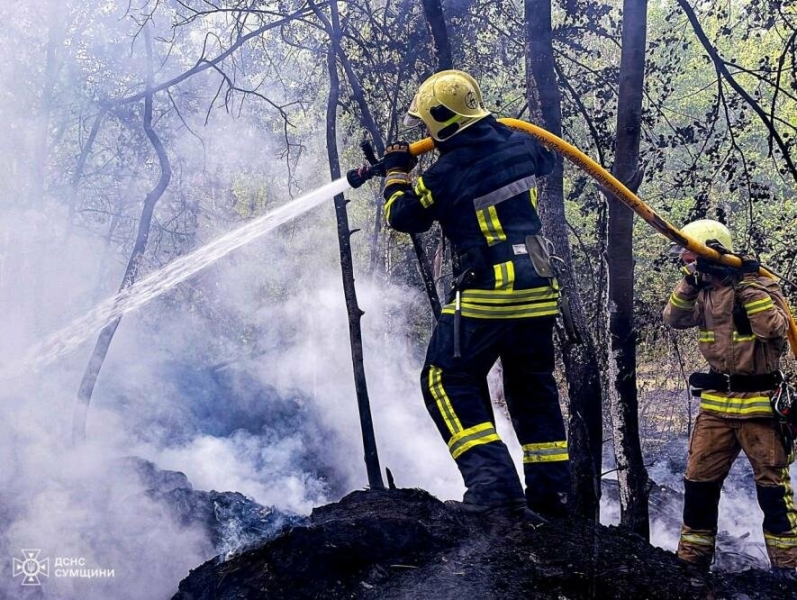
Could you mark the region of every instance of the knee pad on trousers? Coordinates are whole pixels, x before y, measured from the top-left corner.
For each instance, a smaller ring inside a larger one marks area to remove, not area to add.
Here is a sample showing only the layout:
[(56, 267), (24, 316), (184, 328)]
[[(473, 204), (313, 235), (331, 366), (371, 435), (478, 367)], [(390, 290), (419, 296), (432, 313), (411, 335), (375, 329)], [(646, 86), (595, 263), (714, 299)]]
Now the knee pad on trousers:
[(778, 534), (790, 531), (792, 527), (788, 517), (788, 510), (785, 497), (785, 488), (781, 486), (764, 486), (756, 485), (756, 489), (759, 505), (764, 513), (764, 517), (763, 528), (768, 532)]
[(696, 482), (684, 478), (684, 485), (685, 497), (683, 518), (684, 524), (693, 529), (716, 531), (718, 516), (718, 507), (722, 482)]

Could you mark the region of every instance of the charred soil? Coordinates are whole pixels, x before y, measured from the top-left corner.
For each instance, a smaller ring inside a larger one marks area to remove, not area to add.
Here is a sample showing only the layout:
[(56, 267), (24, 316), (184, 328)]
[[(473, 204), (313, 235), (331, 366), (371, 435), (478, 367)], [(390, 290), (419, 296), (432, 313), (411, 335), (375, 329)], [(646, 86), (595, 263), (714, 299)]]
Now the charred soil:
[(401, 489), (353, 492), (339, 502), (315, 509), (308, 521), (259, 546), (249, 548), (224, 561), (218, 558), (201, 565), (182, 581), (173, 600), (218, 599), (287, 598), (439, 599), (454, 598), (548, 599), (553, 598), (642, 599), (721, 598), (782, 600), (797, 598), (797, 584), (775, 579), (767, 571), (751, 570), (740, 573), (701, 573), (679, 561), (673, 553), (651, 546), (641, 538), (618, 527), (595, 526), (575, 519), (554, 519), (539, 527), (494, 518), (462, 516), (451, 513), (441, 502), (423, 490)]

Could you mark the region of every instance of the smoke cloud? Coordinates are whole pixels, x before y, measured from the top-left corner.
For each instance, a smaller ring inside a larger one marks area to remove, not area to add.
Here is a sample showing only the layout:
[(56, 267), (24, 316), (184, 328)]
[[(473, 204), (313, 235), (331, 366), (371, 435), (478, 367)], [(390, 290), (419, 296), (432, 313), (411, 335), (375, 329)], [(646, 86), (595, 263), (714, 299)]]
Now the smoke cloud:
[[(148, 598), (169, 596), (190, 569), (216, 554), (205, 529), (178, 522), (165, 505), (146, 494), (149, 485), (126, 460), (129, 456), (151, 460), (158, 468), (184, 472), (196, 490), (239, 491), (260, 504), (299, 515), (367, 484), (348, 341), (348, 328), (339, 269), (334, 252), (297, 256), (296, 246), (337, 248), (331, 205), (322, 205), (292, 231), (290, 225), (240, 251), (122, 320), (94, 393), (88, 424), (88, 445), (75, 448), (69, 443), (76, 392), (94, 339), (36, 372), (18, 373), (3, 382), (0, 398), (0, 509), (7, 524), (0, 541), (6, 567), (0, 586), (6, 596), (20, 592), (22, 577), (12, 575), (14, 559), (23, 560), (22, 550), (37, 549), (39, 560), (49, 559), (49, 576), (38, 575), (49, 596), (59, 598)], [(406, 343), (407, 333), (395, 326), (422, 302), (417, 292), (362, 278), (358, 280), (370, 398), (382, 466), (390, 468), (399, 486), (423, 487), (443, 497), (460, 497), (462, 490), (457, 471), (424, 408), (418, 383), (421, 356)], [(2, 227), (4, 276), (18, 285), (2, 287), (2, 364), (13, 362), (40, 338), (90, 309), (99, 298), (98, 269), (107, 249), (98, 241), (80, 235), (58, 244), (50, 228), (5, 209)], [(117, 260), (110, 278), (120, 278), (123, 264)], [(239, 323), (246, 322), (248, 340), (240, 341)]]
[[(76, 193), (69, 179), (95, 114), (81, 95), (87, 85), (98, 98), (118, 98), (139, 87), (144, 70), (143, 40), (131, 41), (135, 23), (110, 9), (66, 3), (63, 21), (49, 19), (53, 2), (37, 2), (4, 17), (12, 26), (2, 44), (0, 115), (2, 162), (0, 169), (0, 425), (0, 596), (13, 597), (40, 592), (50, 598), (168, 598), (188, 571), (219, 552), (203, 523), (178, 518), (164, 495), (155, 495), (134, 459), (150, 460), (159, 469), (183, 472), (196, 490), (234, 491), (288, 514), (307, 515), (313, 508), (367, 485), (357, 410), (331, 200), (222, 260), (122, 320), (96, 385), (88, 418), (88, 443), (71, 446), (72, 417), (78, 388), (98, 331), (80, 346), (37, 369), (7, 370), (40, 342), (118, 291), (145, 196), (157, 178), (156, 162), (141, 128), (141, 103), (123, 107), (105, 122)], [(172, 116), (154, 124), (167, 145), (175, 177), (157, 208), (144, 273), (328, 181), (324, 130), (304, 131), (302, 162), (289, 155), (295, 179), (289, 185), (281, 139), (272, 139), (275, 122), (246, 110), (233, 114), (219, 106), (205, 119), (219, 80), (206, 75), (180, 89), (190, 100), (178, 119), (161, 94), (155, 112)], [(425, 412), (417, 383), (420, 359), (397, 323), (419, 303), (417, 293), (360, 277), (357, 283), (362, 308), (367, 376), (381, 462), (392, 470), (399, 485), (425, 487), (447, 498), (460, 496), (459, 475)], [(25, 23), (68, 23), (58, 54), (56, 93), (49, 108), (42, 103), (48, 28), (25, 27)], [(177, 56), (155, 75), (161, 81), (180, 73), (195, 58)], [(79, 71), (77, 53), (96, 58), (89, 73)], [(367, 236), (353, 237), (357, 257), (367, 256)], [(165, 40), (172, 34), (167, 26), (159, 32)], [(39, 585), (22, 586), (31, 575)], [(357, 274), (366, 261), (356, 258)]]

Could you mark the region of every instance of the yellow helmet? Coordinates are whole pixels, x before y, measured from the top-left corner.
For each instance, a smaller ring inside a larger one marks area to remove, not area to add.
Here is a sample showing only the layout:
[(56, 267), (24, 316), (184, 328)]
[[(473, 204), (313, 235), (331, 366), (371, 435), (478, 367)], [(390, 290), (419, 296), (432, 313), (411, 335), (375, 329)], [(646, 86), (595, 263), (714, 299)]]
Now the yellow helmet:
[(718, 221), (707, 219), (700, 219), (687, 224), (680, 230), (685, 234), (704, 244), (709, 241), (714, 240), (718, 241), (728, 252), (733, 251), (731, 234), (728, 228)]
[(412, 102), (405, 119), (405, 125), (417, 124), (418, 119), (424, 122), (435, 140), (445, 141), (491, 113), (484, 108), (480, 87), (475, 79), (465, 72), (456, 70), (446, 70), (434, 74), (421, 84)]

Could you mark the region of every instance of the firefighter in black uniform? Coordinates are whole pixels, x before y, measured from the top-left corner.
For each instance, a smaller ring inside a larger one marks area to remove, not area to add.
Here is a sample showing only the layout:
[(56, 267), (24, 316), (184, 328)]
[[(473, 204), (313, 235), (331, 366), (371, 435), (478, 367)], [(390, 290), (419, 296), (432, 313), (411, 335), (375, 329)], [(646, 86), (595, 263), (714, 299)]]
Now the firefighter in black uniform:
[[(429, 78), (420, 87), (407, 114), (407, 124), (423, 122), (434, 140), (440, 158), (411, 185), (408, 174), (416, 164), (405, 142), (390, 143), (385, 154), (385, 214), (388, 225), (401, 232), (424, 232), (437, 220), (457, 256), (461, 271), (454, 273), (454, 286), (431, 338), (421, 376), (422, 392), (428, 409), (462, 475), (467, 489), (462, 502), (448, 502), (450, 507), (470, 513), (504, 512), (529, 517), (529, 510), (551, 515), (564, 514), (570, 485), (570, 469), (565, 430), (554, 377), (553, 326), (559, 311), (559, 287), (546, 261), (547, 250), (537, 210), (536, 178), (552, 171), (555, 157), (532, 137), (502, 125), (484, 108), (478, 83), (462, 71), (442, 71)], [(523, 453), (525, 493), (509, 451), (497, 434), (485, 378), (498, 357), (502, 360), (505, 398)]]

